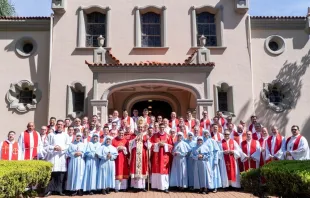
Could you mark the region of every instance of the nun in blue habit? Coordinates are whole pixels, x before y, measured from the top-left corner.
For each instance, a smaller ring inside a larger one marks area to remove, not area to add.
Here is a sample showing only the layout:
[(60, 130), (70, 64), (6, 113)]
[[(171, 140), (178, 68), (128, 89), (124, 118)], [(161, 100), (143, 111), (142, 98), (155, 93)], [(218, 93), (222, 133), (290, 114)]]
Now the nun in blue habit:
[(203, 130), (204, 136), (204, 143), (208, 148), (209, 152), (209, 156), (210, 156), (207, 162), (211, 168), (211, 169), (208, 170), (208, 175), (210, 175), (212, 181), (208, 182), (208, 187), (209, 189), (213, 189), (213, 192), (216, 193), (218, 188), (222, 187), (222, 183), (221, 178), (219, 164), (219, 157), (220, 149), (218, 143), (218, 142), (211, 138), (211, 135), (209, 131), (207, 130)]
[(86, 163), (85, 171), (84, 175), (83, 184), (83, 191), (89, 191), (91, 196), (93, 194), (92, 190), (93, 191), (97, 190), (97, 184), (96, 186), (97, 179), (97, 175), (99, 164), (99, 158), (97, 154), (96, 153), (97, 149), (99, 149), (101, 145), (101, 144), (99, 141), (99, 137), (97, 133), (94, 133), (92, 137), (92, 138), (91, 142), (89, 142), (85, 153)]
[(104, 143), (100, 146), (96, 153), (101, 160), (100, 160), (97, 177), (97, 189), (102, 189), (102, 193), (105, 195), (110, 193), (109, 189), (111, 188), (115, 188), (115, 159), (116, 159), (118, 155), (118, 151), (115, 147), (111, 145), (112, 141), (112, 137), (108, 135), (105, 139)]
[(190, 156), (194, 161), (193, 163), (194, 189), (200, 189), (199, 193), (205, 194), (208, 193), (208, 184), (211, 180), (210, 176), (208, 173), (211, 168), (209, 163), (207, 163), (207, 159), (208, 161), (210, 157), (210, 152), (208, 147), (204, 144), (203, 143), (203, 138), (201, 137), (197, 137), (197, 145), (193, 148)]
[(193, 148), (195, 148), (197, 144), (197, 140), (194, 140), (194, 134), (192, 132), (188, 132), (187, 135), (188, 138), (184, 141), (187, 143), (188, 143), (191, 148), (191, 150), (186, 157), (187, 163), (187, 167), (188, 183), (188, 187), (191, 189), (189, 190), (193, 190), (194, 184), (194, 174), (193, 167), (194, 159), (191, 157), (190, 156)]
[(70, 159), (68, 167), (68, 173), (66, 189), (73, 192), (72, 196), (74, 196), (78, 194), (81, 195), (83, 194), (82, 190), (82, 184), (84, 175), (85, 167), (85, 162), (84, 157), (83, 159), (86, 149), (87, 145), (82, 142), (82, 133), (77, 133), (74, 142), (71, 143), (67, 151), (67, 155), (71, 158)]
[(173, 187), (179, 187), (181, 191), (182, 190), (188, 186), (187, 166), (187, 162), (186, 158), (187, 154), (191, 151), (191, 147), (183, 140), (183, 133), (178, 131), (177, 136), (177, 140), (174, 144), (174, 146), (172, 152), (173, 158), (171, 171), (170, 176), (170, 186)]

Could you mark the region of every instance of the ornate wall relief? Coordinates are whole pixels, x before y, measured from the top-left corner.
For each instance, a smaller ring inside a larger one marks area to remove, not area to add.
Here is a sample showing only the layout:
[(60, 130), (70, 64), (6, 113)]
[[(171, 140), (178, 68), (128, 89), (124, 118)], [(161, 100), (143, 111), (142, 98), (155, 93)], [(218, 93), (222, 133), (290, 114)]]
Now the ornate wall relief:
[(9, 103), (9, 108), (21, 113), (24, 113), (32, 109), (36, 109), (37, 105), (37, 103), (41, 100), (42, 96), (42, 92), (38, 89), (38, 85), (27, 80), (22, 80), (17, 83), (12, 83), (6, 95), (7, 102)]
[(293, 101), (294, 97), (289, 83), (286, 83), (280, 80), (275, 80), (270, 83), (264, 83), (263, 85), (263, 89), (260, 94), (262, 99), (265, 104), (266, 102), (267, 107), (278, 113), (279, 113), (291, 108)]

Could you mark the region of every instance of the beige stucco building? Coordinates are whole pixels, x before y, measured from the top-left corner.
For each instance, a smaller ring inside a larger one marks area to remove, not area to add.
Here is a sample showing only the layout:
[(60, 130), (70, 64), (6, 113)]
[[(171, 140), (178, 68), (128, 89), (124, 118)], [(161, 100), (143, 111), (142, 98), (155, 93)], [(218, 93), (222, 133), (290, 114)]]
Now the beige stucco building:
[(107, 121), (107, 115), (115, 109), (119, 111), (148, 108), (154, 114), (170, 115), (170, 111), (175, 111), (181, 116), (185, 116), (187, 110), (191, 110), (198, 118), (205, 108), (212, 118), (218, 109), (234, 116), (234, 122), (238, 123), (241, 119), (249, 122), (250, 115), (257, 115), (260, 123), (269, 128), (274, 124), (278, 126), (282, 134), (289, 136), (291, 124), (300, 125), (303, 135), (310, 139), (310, 115), (308, 109), (310, 102), (310, 73), (308, 69), (310, 62), (310, 15), (302, 17), (255, 17), (248, 14), (249, 0), (211, 0), (207, 2), (203, 0), (179, 1), (140, 0), (122, 1), (108, 0), (104, 1), (92, 0), (88, 1), (80, 0), (53, 0), (52, 7), (54, 15), (50, 17), (0, 17), (0, 56), (2, 63), (0, 78), (0, 93), (2, 97), (0, 108), (3, 125), (0, 137), (4, 138), (9, 130), (20, 132), (25, 129), (27, 121), (34, 121), (37, 126), (46, 125), (50, 116), (58, 118), (98, 115), (103, 123)]

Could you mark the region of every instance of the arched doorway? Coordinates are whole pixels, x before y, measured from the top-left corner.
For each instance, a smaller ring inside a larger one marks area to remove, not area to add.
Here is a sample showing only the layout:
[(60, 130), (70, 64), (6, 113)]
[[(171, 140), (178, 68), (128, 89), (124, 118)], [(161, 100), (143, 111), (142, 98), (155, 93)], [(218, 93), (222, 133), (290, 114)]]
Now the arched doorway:
[(131, 112), (135, 109), (137, 109), (139, 113), (139, 116), (142, 116), (143, 111), (146, 107), (149, 111), (149, 115), (152, 115), (156, 117), (159, 115), (160, 115), (164, 118), (170, 118), (170, 115), (172, 111), (172, 108), (169, 103), (165, 102), (166, 101), (154, 100), (146, 100), (144, 101), (140, 101), (136, 103), (132, 106)]

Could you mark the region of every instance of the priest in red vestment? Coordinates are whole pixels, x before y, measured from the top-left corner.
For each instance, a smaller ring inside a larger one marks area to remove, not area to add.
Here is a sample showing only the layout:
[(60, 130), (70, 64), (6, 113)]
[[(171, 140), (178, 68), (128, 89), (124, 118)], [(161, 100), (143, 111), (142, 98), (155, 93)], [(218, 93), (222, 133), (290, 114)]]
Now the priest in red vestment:
[(118, 133), (118, 136), (112, 140), (112, 146), (114, 146), (118, 151), (118, 155), (116, 159), (115, 160), (115, 192), (117, 192), (120, 190), (127, 190), (127, 186), (129, 175), (128, 156), (128, 149), (127, 151), (128, 145), (128, 141), (124, 136), (124, 130), (120, 129)]
[(202, 114), (203, 117), (200, 121), (200, 127), (201, 127), (206, 130), (209, 130), (210, 132), (211, 121), (208, 117), (208, 113), (205, 109)]
[(130, 131), (135, 131), (133, 130), (137, 127), (135, 127), (135, 123), (134, 121), (129, 115), (127, 110), (124, 110), (123, 113), (122, 122), (123, 120), (121, 128), (122, 127), (124, 130), (129, 124), (130, 128)]
[(241, 147), (242, 151), (246, 156), (242, 161), (243, 163), (244, 171), (246, 171), (250, 169), (251, 168), (259, 168), (260, 160), (260, 155), (261, 151), (260, 144), (257, 140), (252, 139), (252, 133), (253, 132), (249, 131), (247, 133), (247, 139), (241, 143)]
[(165, 132), (165, 128), (164, 124), (160, 124), (159, 126), (160, 128), (160, 132), (153, 135), (150, 140), (153, 146), (152, 147), (152, 176), (151, 178), (152, 188), (161, 190), (167, 193), (168, 193), (169, 183), (169, 170), (171, 162), (171, 152), (173, 145), (172, 141), (168, 134)]
[(17, 143), (15, 140), (15, 134), (17, 134), (13, 131), (10, 131), (8, 134), (8, 139), (2, 142), (0, 142), (0, 146), (1, 150), (0, 155), (0, 160), (20, 160), (19, 149), (18, 141)]
[(266, 152), (267, 140), (269, 136), (268, 132), (266, 127), (263, 127), (262, 130), (262, 136), (259, 140), (259, 141), (261, 148), (260, 166), (262, 166), (266, 164)]
[(256, 132), (255, 127), (255, 126), (257, 122), (257, 116), (253, 116), (255, 115), (251, 116), (251, 123), (249, 127), (249, 130), (253, 133), (255, 133)]
[(27, 130), (23, 131), (19, 137), (18, 144), (19, 142), (19, 151), (21, 156), (21, 160), (26, 160), (39, 159), (41, 155), (42, 156), (43, 156), (42, 152), (43, 148), (42, 142), (40, 136), (40, 134), (36, 131), (34, 130), (35, 126), (33, 122), (29, 122), (27, 126)]
[(297, 125), (293, 125), (291, 128), (292, 136), (287, 139), (285, 149), (286, 147), (286, 155), (285, 155), (287, 160), (309, 160), (310, 158), (309, 147), (307, 139), (304, 136), (300, 135), (299, 128)]
[(190, 133), (191, 132), (192, 132), (195, 126), (195, 118), (193, 118), (191, 111), (188, 111), (187, 114), (187, 119), (185, 120), (185, 124), (188, 128)]
[(273, 126), (271, 130), (272, 130), (272, 135), (267, 139), (266, 152), (266, 161), (267, 163), (271, 161), (278, 160), (282, 160), (284, 159), (285, 149), (285, 144), (286, 140), (285, 139), (279, 132), (277, 127), (275, 126)]
[[(245, 141), (246, 139), (246, 133), (244, 129), (243, 125), (239, 124), (237, 128), (237, 131), (231, 130), (233, 131), (230, 131), (230, 138), (234, 140), (238, 143), (239, 146), (241, 146), (241, 142)], [(238, 162), (240, 172), (243, 172), (244, 168), (243, 170), (243, 163), (242, 163), (240, 158), (239, 157)], [(231, 129), (227, 129), (229, 130)]]
[(171, 112), (171, 119), (169, 121), (169, 127), (172, 128), (177, 128), (177, 127), (179, 124), (179, 120), (177, 118), (176, 112)]
[(143, 111), (143, 115), (144, 125), (148, 124), (148, 126), (151, 122), (151, 120), (149, 116), (148, 117), (149, 112), (148, 109), (145, 108)]
[(230, 139), (230, 131), (226, 129), (223, 134), (224, 134), (224, 138), (219, 145), (220, 145), (221, 151), (220, 160), (220, 164), (222, 183), (223, 188), (226, 188), (230, 186), (237, 188), (241, 188), (240, 181), (240, 174), (238, 164), (238, 160), (239, 158), (243, 159), (245, 156), (240, 147), (238, 143), (232, 139)]
[(136, 189), (140, 189), (145, 192), (146, 191), (145, 186), (146, 182), (145, 181), (148, 176), (149, 176), (148, 165), (148, 151), (151, 147), (151, 144), (147, 138), (147, 136), (143, 134), (144, 130), (144, 126), (141, 124), (137, 126), (138, 130), (135, 138), (129, 141), (128, 148), (129, 148), (130, 156), (130, 163), (129, 161), (130, 167), (131, 187), (135, 188)]

